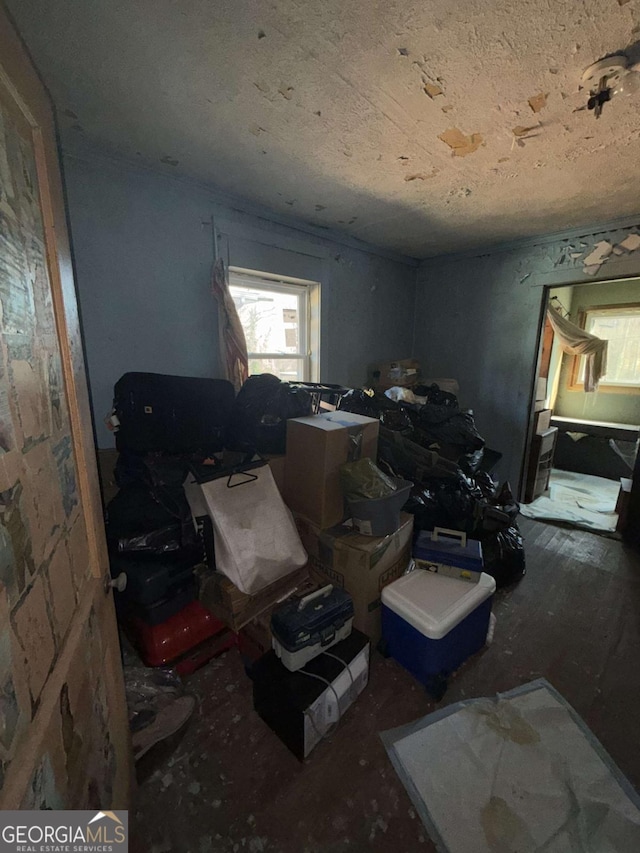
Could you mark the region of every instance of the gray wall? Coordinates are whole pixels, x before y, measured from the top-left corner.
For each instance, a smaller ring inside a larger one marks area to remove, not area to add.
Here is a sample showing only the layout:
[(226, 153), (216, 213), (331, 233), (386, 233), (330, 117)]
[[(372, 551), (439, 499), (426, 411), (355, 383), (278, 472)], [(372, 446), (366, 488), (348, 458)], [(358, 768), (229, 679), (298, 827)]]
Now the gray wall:
[(243, 212), (201, 186), (100, 158), (64, 156), (64, 169), (78, 288), (98, 445), (110, 448), (114, 439), (102, 422), (111, 407), (113, 384), (126, 371), (146, 371), (208, 377), (219, 376), (216, 311), (209, 284), (213, 252), (211, 218), (214, 214), (221, 251), (231, 265), (321, 282), (321, 380), (356, 386), (366, 381), (368, 363), (410, 356), (415, 294), (415, 262), (370, 250), (334, 241), (256, 214)]
[[(583, 259), (599, 240), (620, 241), (631, 230), (638, 231), (631, 221), (614, 229), (574, 232), (496, 249), (489, 253), (451, 256), (424, 261), (419, 268), (414, 333), (414, 355), (421, 361), (424, 373), (434, 376), (450, 376), (460, 381), (460, 403), (474, 410), (478, 428), (489, 446), (505, 454), (497, 473), (517, 487), (527, 439), (532, 385), (537, 358), (537, 333), (545, 287), (579, 283), (594, 279), (583, 272)], [(636, 275), (640, 272), (640, 251), (632, 254), (612, 255), (595, 275), (596, 281)]]

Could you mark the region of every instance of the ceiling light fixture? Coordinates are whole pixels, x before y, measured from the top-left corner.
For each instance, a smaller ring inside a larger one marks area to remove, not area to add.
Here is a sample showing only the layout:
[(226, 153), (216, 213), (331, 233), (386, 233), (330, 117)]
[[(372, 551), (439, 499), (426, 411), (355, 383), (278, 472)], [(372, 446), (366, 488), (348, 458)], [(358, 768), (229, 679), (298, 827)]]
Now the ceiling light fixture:
[(596, 119), (601, 115), (604, 104), (614, 97), (625, 95), (634, 95), (640, 92), (640, 64), (632, 65), (625, 53), (618, 53), (597, 61), (584, 70), (582, 75), (580, 88), (589, 90), (589, 97), (587, 101), (587, 109), (593, 110)]

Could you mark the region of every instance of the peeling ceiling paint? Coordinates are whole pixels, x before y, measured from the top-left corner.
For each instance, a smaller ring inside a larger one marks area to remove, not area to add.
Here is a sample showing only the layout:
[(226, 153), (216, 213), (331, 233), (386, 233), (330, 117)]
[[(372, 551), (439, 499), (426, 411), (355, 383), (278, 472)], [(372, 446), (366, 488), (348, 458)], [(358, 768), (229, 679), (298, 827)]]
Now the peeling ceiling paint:
[(274, 0), (268, 4), (247, 0), (110, 0), (8, 0), (8, 5), (58, 106), (63, 144), (69, 150), (96, 148), (171, 174), (191, 177), (313, 224), (338, 228), (356, 237), (419, 258), (602, 221), (638, 212), (637, 162), (640, 151), (640, 98), (613, 99), (597, 122), (587, 110), (576, 111), (587, 99), (577, 91), (582, 69), (600, 57), (627, 48), (639, 59), (635, 41), (640, 31), (640, 0), (497, 0), (489, 5), (481, 0), (388, 0), (384, 4), (363, 0)]

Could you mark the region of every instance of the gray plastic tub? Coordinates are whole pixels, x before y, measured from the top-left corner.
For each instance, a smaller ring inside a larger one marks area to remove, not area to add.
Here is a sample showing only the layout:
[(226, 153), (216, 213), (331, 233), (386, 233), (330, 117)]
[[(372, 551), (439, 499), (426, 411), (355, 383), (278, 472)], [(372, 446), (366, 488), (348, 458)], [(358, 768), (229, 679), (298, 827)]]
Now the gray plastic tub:
[(361, 534), (375, 536), (385, 536), (393, 533), (400, 527), (400, 513), (409, 496), (413, 483), (400, 478), (391, 478), (397, 487), (395, 492), (385, 498), (351, 501), (347, 501), (354, 524)]

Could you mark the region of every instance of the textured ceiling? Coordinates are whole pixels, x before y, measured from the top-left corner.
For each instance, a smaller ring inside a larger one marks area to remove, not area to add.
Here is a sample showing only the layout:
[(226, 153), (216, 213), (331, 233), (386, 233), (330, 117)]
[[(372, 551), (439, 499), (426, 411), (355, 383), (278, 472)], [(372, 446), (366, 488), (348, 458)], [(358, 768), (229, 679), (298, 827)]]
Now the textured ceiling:
[(577, 91), (582, 68), (606, 54), (627, 48), (640, 36), (640, 0), (420, 0), (72, 0), (8, 0), (9, 7), (58, 105), (64, 146), (91, 145), (169, 173), (188, 176), (313, 224), (339, 229), (364, 240), (419, 258), (639, 213), (640, 97), (612, 101), (597, 122), (588, 111), (573, 112), (585, 100)]

